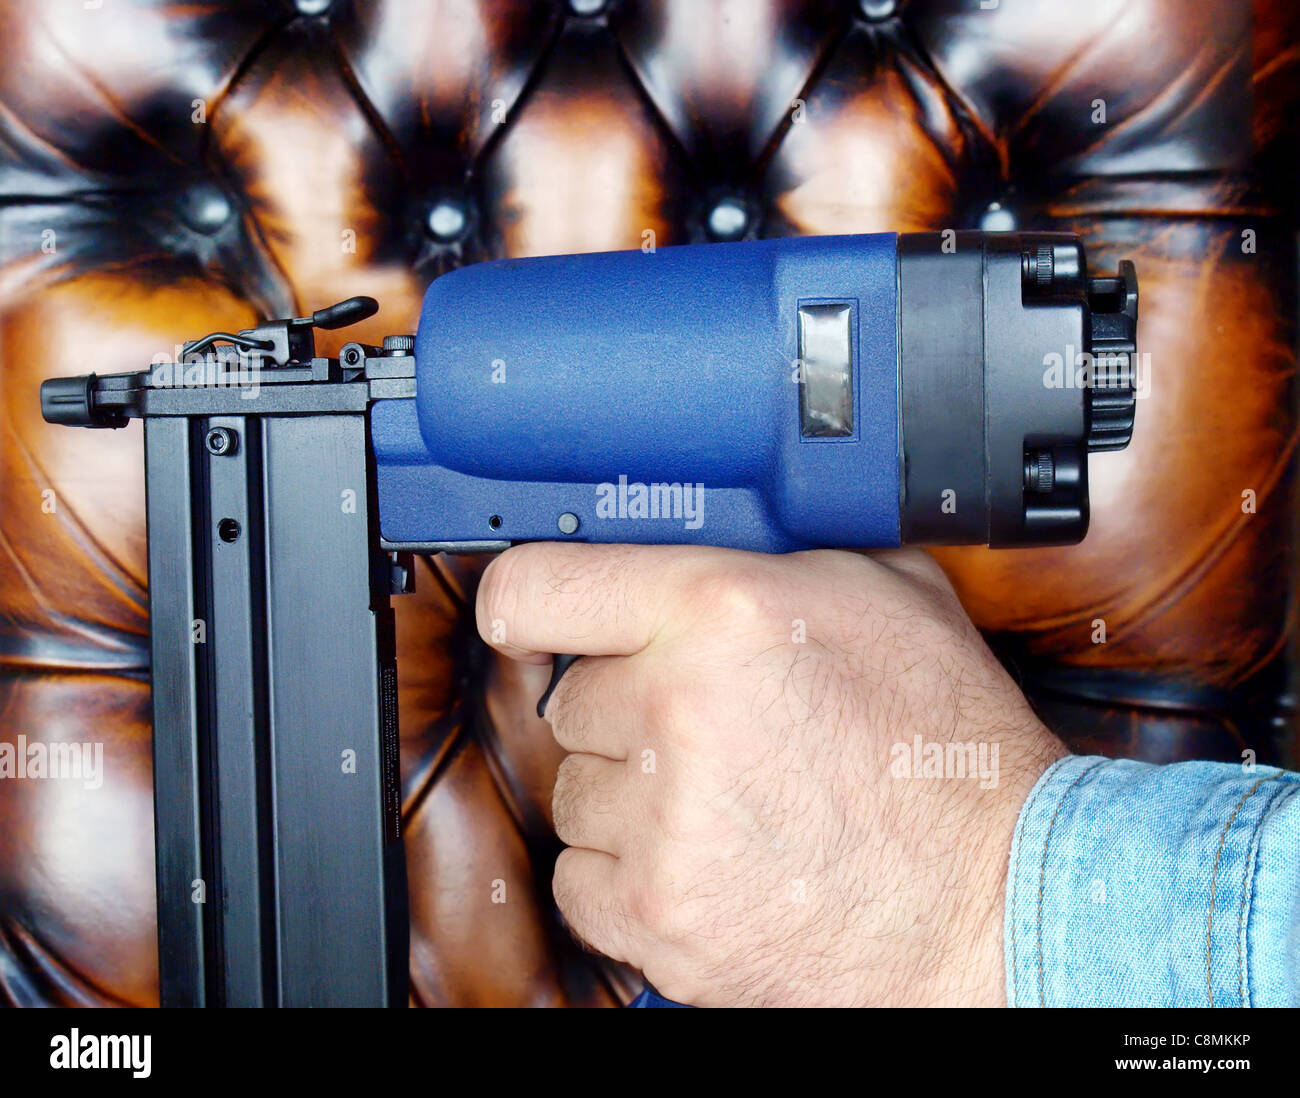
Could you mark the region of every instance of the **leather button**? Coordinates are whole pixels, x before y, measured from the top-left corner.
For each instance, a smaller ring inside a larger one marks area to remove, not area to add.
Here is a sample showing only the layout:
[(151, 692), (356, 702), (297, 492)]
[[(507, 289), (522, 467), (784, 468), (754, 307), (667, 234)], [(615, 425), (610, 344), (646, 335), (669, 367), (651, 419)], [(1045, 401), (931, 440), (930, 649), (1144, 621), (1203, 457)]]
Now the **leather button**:
[(861, 0), (860, 7), (863, 15), (872, 22), (882, 22), (891, 19), (897, 14), (898, 6), (897, 0)]
[(229, 222), (234, 212), (232, 203), (228, 195), (217, 185), (206, 182), (192, 184), (181, 195), (178, 212), (184, 223), (196, 232), (206, 235), (215, 235)]
[(995, 201), (990, 203), (980, 217), (979, 228), (986, 232), (1010, 232), (1015, 230), (1017, 226), (1017, 220), (1013, 211), (999, 202)]
[(429, 210), (426, 220), (426, 230), (429, 236), (440, 243), (452, 243), (465, 238), (471, 220), (469, 208), (463, 199), (447, 196), (436, 201)]
[(708, 232), (711, 238), (718, 241), (732, 241), (742, 239), (750, 229), (752, 219), (746, 204), (742, 199), (728, 196), (718, 200), (709, 211), (706, 222)]

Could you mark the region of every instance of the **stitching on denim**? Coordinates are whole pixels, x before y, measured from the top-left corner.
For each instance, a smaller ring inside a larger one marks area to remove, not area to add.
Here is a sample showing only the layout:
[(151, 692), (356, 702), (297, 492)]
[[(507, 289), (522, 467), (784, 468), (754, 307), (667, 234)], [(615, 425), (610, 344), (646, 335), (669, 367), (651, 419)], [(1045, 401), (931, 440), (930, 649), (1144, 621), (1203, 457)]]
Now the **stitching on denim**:
[(1212, 936), (1213, 916), (1217, 887), (1217, 875), (1222, 852), (1229, 830), (1243, 806), (1265, 782), (1275, 780), (1280, 774), (1260, 779), (1248, 790), (1241, 797), (1224, 826), (1216, 852), (1211, 875), (1209, 904), (1207, 915), (1206, 946), (1206, 969), (1208, 1005), (1213, 1008), (1214, 1002), (1212, 979)]
[(1246, 990), (1245, 953), (1243, 940), (1248, 896), (1253, 882), (1253, 867), (1257, 856), (1259, 835), (1263, 822), (1271, 810), (1271, 805), (1263, 812), (1259, 813), (1252, 831), (1247, 848), (1247, 857), (1243, 873), (1242, 892), (1238, 915), (1237, 936), (1239, 1004), (1244, 1007), (1246, 1003)]
[(1047, 854), (1051, 838), (1059, 812), (1065, 800), (1088, 774), (1104, 763), (1111, 760), (1101, 759), (1082, 771), (1064, 792), (1054, 811), (1043, 841), (1043, 852), (1040, 868), (1037, 914), (1037, 947), (1039, 995), (1039, 1006), (1045, 1007), (1045, 994), (1044, 963), (1042, 937), (1042, 914), (1044, 895)]
[(1260, 835), (1264, 822), (1275, 814), (1279, 804), (1284, 804), (1294, 795), (1296, 787), (1290, 784), (1275, 795), (1263, 812), (1259, 814), (1251, 836), (1246, 867), (1244, 873), (1241, 904), (1239, 909), (1238, 938), (1239, 999), (1242, 1007), (1250, 1006), (1247, 968), (1245, 959), (1248, 952), (1246, 938), (1248, 931), (1246, 915), (1249, 898), (1253, 896), (1253, 885), (1258, 862)]
[(1249, 843), (1243, 877), (1241, 902), (1239, 906), (1237, 930), (1237, 950), (1239, 1006), (1246, 1007), (1246, 990), (1245, 953), (1243, 939), (1245, 931), (1245, 915), (1248, 897), (1253, 881), (1253, 867), (1257, 853), (1256, 843), (1260, 827), (1266, 814), (1259, 815)]
[(1016, 858), (1011, 868), (1012, 884), (1011, 908), (1012, 986), (1012, 1006), (1019, 1006), (1018, 987), (1017, 933), (1018, 915), (1018, 893), (1020, 861), (1023, 853), (1023, 837), (1034, 806), (1045, 788), (1051, 783), (1053, 772), (1057, 770), (1071, 757), (1067, 755), (1050, 765), (1038, 783), (1031, 798), (1022, 811), (1018, 820), (1014, 840)]

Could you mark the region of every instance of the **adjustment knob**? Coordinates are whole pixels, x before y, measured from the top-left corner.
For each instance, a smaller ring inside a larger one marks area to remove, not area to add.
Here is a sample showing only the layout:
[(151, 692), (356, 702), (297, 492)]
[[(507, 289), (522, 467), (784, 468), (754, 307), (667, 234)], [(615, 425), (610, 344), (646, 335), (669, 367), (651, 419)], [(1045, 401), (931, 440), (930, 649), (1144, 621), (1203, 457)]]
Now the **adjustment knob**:
[(1136, 410), (1137, 360), (1136, 333), (1138, 314), (1138, 286), (1135, 268), (1130, 260), (1119, 262), (1116, 278), (1091, 278), (1089, 286), (1090, 324), (1090, 350), (1093, 357), (1093, 373), (1088, 393), (1088, 450), (1093, 452), (1125, 449), (1131, 439)]
[(406, 355), (413, 351), (415, 342), (414, 337), (409, 335), (384, 336), (382, 343), (382, 350), (385, 355), (396, 357)]

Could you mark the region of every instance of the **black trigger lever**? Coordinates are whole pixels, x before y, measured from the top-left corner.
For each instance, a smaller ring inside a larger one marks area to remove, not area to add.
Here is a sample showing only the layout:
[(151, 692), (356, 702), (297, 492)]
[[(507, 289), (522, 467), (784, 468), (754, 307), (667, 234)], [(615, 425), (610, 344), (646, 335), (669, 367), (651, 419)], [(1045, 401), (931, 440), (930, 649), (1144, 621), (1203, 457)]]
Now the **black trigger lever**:
[(565, 672), (579, 659), (581, 655), (563, 654), (553, 654), (553, 665), (551, 677), (545, 691), (538, 701), (537, 712), (538, 717), (544, 719), (546, 706), (552, 694)]

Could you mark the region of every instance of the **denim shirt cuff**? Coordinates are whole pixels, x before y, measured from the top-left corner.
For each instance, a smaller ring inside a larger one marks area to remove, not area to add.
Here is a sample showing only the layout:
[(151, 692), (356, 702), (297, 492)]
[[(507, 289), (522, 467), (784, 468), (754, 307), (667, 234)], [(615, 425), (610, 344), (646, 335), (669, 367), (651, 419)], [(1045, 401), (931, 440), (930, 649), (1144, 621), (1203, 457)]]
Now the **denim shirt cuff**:
[(1271, 768), (1197, 762), (1162, 765), (1070, 755), (1048, 768), (1022, 805), (1010, 852), (1005, 913), (1005, 963), (1009, 1006), (1228, 1006), (1294, 1003), (1297, 998), (1297, 949), (1300, 939), (1300, 776)]

